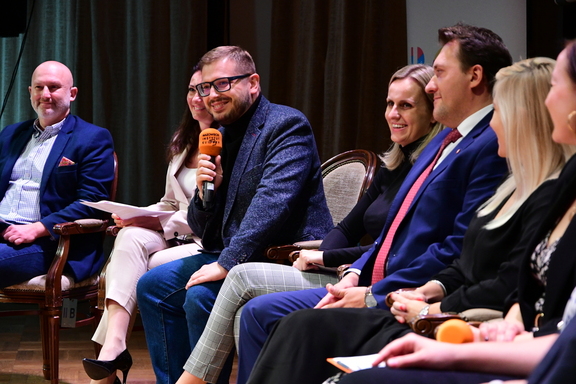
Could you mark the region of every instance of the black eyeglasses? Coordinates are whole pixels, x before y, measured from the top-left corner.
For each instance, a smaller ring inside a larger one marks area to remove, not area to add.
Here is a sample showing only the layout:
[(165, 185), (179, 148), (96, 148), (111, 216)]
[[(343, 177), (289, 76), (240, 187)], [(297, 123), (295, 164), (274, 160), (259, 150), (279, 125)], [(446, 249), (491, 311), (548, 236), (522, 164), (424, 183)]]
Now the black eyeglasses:
[(211, 82), (204, 82), (197, 85), (196, 84), (196, 88), (200, 96), (204, 97), (209, 96), (212, 85), (216, 91), (221, 93), (231, 90), (231, 82), (235, 80), (242, 79), (251, 76), (251, 74), (245, 74), (243, 75), (228, 77), (218, 78)]

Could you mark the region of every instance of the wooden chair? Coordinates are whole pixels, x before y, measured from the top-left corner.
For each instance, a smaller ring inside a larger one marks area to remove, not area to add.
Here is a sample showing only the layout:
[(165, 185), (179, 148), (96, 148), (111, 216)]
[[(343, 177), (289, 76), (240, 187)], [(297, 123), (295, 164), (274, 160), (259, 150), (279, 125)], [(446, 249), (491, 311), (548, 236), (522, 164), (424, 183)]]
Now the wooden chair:
[[(413, 331), (421, 336), (434, 337), (437, 327), (448, 320), (455, 319), (459, 319), (465, 321), (471, 325), (476, 326), (483, 322), (501, 320), (503, 317), (503, 312), (487, 308), (472, 308), (458, 313), (450, 312), (438, 314), (418, 315), (411, 319), (408, 323)], [(391, 293), (386, 296), (386, 305), (391, 308), (395, 300), (392, 300)], [(406, 288), (402, 290), (412, 290), (415, 288)]]
[[(71, 235), (102, 232), (104, 241), (104, 233), (108, 225), (108, 220), (84, 219), (73, 222), (63, 223), (55, 225), (54, 232), (60, 236), (57, 251), (47, 274), (32, 279), (23, 283), (0, 289), (0, 303), (27, 304), (36, 304), (38, 309), (18, 309), (0, 310), (0, 317), (31, 315), (39, 316), (41, 330), (43, 361), (43, 372), (44, 378), (54, 384), (58, 384), (59, 370), (59, 332), (61, 325), (63, 303), (65, 299), (75, 299), (79, 302), (88, 301), (90, 306), (85, 318), (75, 320), (75, 326), (91, 325), (95, 328), (100, 319), (100, 311), (92, 311), (96, 306), (98, 287), (99, 274), (97, 273), (85, 280), (77, 282), (62, 273), (64, 269), (70, 250)], [(116, 153), (114, 156), (114, 176), (110, 198), (115, 200), (118, 180), (118, 165)]]
[(460, 319), (465, 321), (471, 325), (476, 326), (483, 322), (501, 320), (504, 314), (500, 311), (484, 308), (474, 308), (458, 313), (445, 313), (439, 314), (419, 315), (408, 322), (414, 332), (423, 336), (434, 337), (435, 332), (437, 327), (446, 321), (452, 319)]
[[(328, 207), (335, 226), (349, 213), (371, 184), (378, 167), (378, 158), (376, 154), (370, 151), (359, 149), (341, 153), (326, 161), (322, 166), (323, 185)], [(301, 249), (318, 249), (322, 240), (314, 240), (285, 245), (271, 247), (266, 250), (266, 257), (281, 263), (287, 261), (293, 262)]]

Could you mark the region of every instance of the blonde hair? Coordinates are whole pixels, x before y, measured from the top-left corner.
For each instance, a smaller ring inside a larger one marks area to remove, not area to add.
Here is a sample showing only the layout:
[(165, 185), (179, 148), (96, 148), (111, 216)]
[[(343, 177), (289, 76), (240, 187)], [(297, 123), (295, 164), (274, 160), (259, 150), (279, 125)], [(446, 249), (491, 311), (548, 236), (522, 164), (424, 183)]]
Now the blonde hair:
[[(394, 81), (408, 78), (412, 79), (420, 88), (426, 97), (426, 103), (431, 116), (433, 109), (433, 95), (426, 93), (425, 88), (433, 75), (433, 68), (427, 65), (419, 64), (415, 64), (406, 66), (400, 69), (393, 74), (389, 82), (389, 87)], [(395, 169), (402, 164), (404, 160), (404, 156), (398, 143), (393, 143), (390, 149), (380, 156), (383, 162), (385, 167), (391, 170)], [(434, 123), (426, 137), (411, 155), (409, 161), (413, 164), (416, 160), (422, 151), (435, 135), (444, 129), (443, 125), (439, 123)]]
[(556, 177), (567, 160), (575, 151), (575, 147), (555, 143), (552, 139), (553, 123), (544, 102), (550, 89), (550, 81), (555, 62), (552, 58), (537, 57), (518, 62), (508, 67), (502, 68), (496, 75), (496, 83), (494, 89), (494, 99), (498, 107), (505, 138), (507, 158), (510, 174), (506, 181), (498, 188), (495, 194), (481, 208), (478, 215), (483, 216), (495, 210), (505, 198), (514, 192), (513, 202), (494, 219), (486, 225), (487, 229), (497, 228), (507, 221), (538, 186), (548, 178)]

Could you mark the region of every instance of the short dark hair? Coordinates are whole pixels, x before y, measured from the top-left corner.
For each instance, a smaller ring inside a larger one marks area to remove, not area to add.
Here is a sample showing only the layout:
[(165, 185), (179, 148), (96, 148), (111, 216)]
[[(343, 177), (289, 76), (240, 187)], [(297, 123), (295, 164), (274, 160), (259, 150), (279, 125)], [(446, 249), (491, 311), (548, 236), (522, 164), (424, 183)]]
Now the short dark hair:
[(512, 65), (513, 60), (501, 37), (489, 29), (459, 23), (454, 26), (439, 29), (438, 34), (439, 41), (443, 46), (452, 41), (457, 41), (460, 47), (458, 55), (464, 72), (476, 64), (482, 66), (487, 82), (488, 90), (492, 92), (496, 74), (500, 69)]
[(250, 54), (245, 50), (238, 46), (220, 46), (211, 50), (202, 56), (198, 64), (200, 70), (206, 65), (213, 63), (224, 58), (228, 58), (235, 62), (240, 74), (252, 74), (256, 73), (256, 66)]

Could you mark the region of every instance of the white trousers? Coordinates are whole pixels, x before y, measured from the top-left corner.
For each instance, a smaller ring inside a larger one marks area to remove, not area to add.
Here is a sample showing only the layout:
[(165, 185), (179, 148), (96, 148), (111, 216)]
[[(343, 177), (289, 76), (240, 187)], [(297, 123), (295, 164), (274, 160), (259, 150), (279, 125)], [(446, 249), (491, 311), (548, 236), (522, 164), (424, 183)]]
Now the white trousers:
[[(110, 261), (106, 270), (106, 299), (113, 300), (126, 309), (133, 316), (136, 306), (136, 287), (139, 279), (146, 271), (162, 264), (198, 253), (199, 245), (192, 243), (169, 248), (163, 235), (156, 231), (138, 227), (125, 227), (120, 230), (115, 241), (113, 250), (110, 256)], [(106, 307), (102, 318), (92, 340), (103, 345), (108, 327), (108, 312)]]

